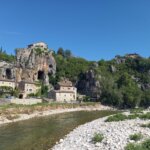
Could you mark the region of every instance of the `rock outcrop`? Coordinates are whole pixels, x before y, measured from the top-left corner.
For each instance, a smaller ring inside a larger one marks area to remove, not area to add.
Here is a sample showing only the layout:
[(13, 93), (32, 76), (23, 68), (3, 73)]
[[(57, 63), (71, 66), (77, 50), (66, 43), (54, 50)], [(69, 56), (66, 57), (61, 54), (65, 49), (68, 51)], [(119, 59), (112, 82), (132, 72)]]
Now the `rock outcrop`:
[(84, 74), (82, 74), (80, 80), (78, 81), (76, 87), (77, 85), (78, 92), (84, 95), (90, 96), (91, 98), (95, 99), (99, 99), (101, 95), (101, 89), (100, 80), (99, 82), (100, 75), (97, 76), (95, 72), (93, 71), (95, 70), (90, 70), (88, 71)]
[(4, 61), (1, 61), (0, 64), (0, 79), (5, 79), (14, 80), (15, 78), (16, 73), (14, 72), (16, 72), (16, 68), (15, 67), (14, 68), (15, 64), (11, 64)]
[(49, 50), (47, 45), (45, 43), (41, 42), (33, 44), (30, 45), (26, 48), (16, 49), (16, 62), (13, 64), (11, 64), (3, 62), (0, 63), (0, 72), (1, 70), (0, 77), (3, 79), (13, 79), (17, 81), (15, 82), (26, 81), (33, 82), (41, 80), (44, 84), (48, 85), (49, 83), (49, 75), (55, 75), (56, 69), (56, 63), (54, 58), (52, 54), (53, 52)]

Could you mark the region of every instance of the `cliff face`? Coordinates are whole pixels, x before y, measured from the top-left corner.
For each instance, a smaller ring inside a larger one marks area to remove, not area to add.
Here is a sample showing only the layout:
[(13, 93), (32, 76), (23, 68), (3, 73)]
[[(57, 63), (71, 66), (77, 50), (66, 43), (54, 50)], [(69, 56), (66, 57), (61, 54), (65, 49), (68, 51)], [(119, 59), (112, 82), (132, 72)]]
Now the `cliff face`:
[(4, 61), (1, 61), (0, 64), (0, 79), (7, 79), (14, 80), (15, 78), (15, 73), (16, 75), (15, 71), (16, 73), (16, 68), (14, 66), (16, 65), (8, 63)]
[(81, 79), (78, 81), (76, 87), (77, 85), (78, 92), (80, 92), (82, 94), (92, 97), (94, 99), (99, 99), (101, 95), (101, 87), (100, 83), (98, 79), (98, 77), (94, 71), (92, 70), (87, 71), (84, 75), (83, 73), (81, 76)]
[[(29, 45), (27, 48), (19, 49), (16, 50), (16, 62), (13, 64), (7, 64), (9, 63), (4, 64), (0, 63), (1, 65), (1, 70), (0, 77), (3, 79), (14, 79), (18, 82), (20, 82), (22, 80), (32, 82), (41, 80), (42, 81), (46, 84), (48, 85), (49, 83), (49, 75), (55, 75), (56, 69), (56, 63), (54, 58), (52, 55), (52, 51), (49, 51), (47, 45), (44, 43), (37, 43), (35, 44)], [(10, 71), (5, 71), (8, 70)]]

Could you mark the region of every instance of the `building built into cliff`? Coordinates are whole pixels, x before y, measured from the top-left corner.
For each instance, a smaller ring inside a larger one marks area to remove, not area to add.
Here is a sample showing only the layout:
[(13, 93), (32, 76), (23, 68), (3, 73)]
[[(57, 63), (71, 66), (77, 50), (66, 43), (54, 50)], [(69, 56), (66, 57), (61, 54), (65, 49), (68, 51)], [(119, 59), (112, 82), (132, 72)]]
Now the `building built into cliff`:
[(33, 82), (30, 82), (22, 81), (18, 83), (18, 87), (20, 91), (19, 98), (25, 98), (30, 94), (35, 94), (41, 89), (41, 85), (37, 83)]
[(50, 76), (54, 76), (56, 71), (56, 63), (54, 58), (52, 54), (53, 52), (48, 49), (48, 45), (46, 43), (42, 42), (39, 42), (28, 45), (27, 48), (20, 48), (16, 49), (16, 59), (15, 61), (11, 63), (3, 61), (0, 61), (0, 86), (6, 86), (14, 88), (12, 89), (18, 88), (20, 91), (20, 95), (19, 97), (23, 98), (27, 97), (28, 94), (34, 93), (34, 94), (38, 91), (40, 86), (36, 84), (38, 83), (42, 83), (45, 85), (49, 86), (49, 78)]
[(14, 80), (12, 80), (0, 79), (0, 87), (11, 87), (14, 91), (16, 87), (17, 88), (19, 89), (19, 98), (24, 98), (28, 97), (29, 94), (35, 94), (40, 90), (41, 86), (40, 84), (33, 82), (29, 82), (23, 81), (17, 82)]
[(12, 87), (10, 88), (15, 89), (16, 85), (16, 82), (14, 80), (10, 80), (6, 79), (8, 80), (4, 79), (0, 79), (0, 87)]
[(64, 79), (66, 80), (64, 80), (60, 82), (56, 85), (55, 90), (50, 91), (48, 95), (49, 98), (55, 101), (60, 102), (67, 102), (76, 101), (77, 97), (77, 91), (76, 87), (73, 86), (71, 81)]

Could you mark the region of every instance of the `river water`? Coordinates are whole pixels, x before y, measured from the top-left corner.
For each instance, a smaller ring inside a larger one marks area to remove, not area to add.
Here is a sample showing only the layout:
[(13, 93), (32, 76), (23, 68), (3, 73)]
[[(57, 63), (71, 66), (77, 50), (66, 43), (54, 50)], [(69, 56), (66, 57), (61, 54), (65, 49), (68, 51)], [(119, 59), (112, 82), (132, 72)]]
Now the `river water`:
[(0, 150), (47, 150), (53, 146), (53, 145), (76, 127), (87, 122), (89, 122), (98, 118), (113, 114), (117, 112), (107, 111), (81, 111), (79, 112), (72, 112), (54, 115), (44, 117), (29, 119), (29, 120), (12, 123), (5, 125), (1, 126), (0, 129)]

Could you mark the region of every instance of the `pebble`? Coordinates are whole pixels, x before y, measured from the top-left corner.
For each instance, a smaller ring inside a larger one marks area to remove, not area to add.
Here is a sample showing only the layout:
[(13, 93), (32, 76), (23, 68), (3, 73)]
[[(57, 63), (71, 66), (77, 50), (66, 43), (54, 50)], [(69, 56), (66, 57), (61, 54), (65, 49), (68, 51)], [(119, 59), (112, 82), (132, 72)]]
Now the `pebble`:
[[(64, 139), (60, 139), (60, 143), (58, 143), (51, 149), (54, 150), (101, 150), (124, 150), (124, 148), (127, 144), (129, 142), (134, 142), (129, 139), (129, 137), (130, 135), (136, 133), (142, 133), (144, 139), (150, 137), (150, 129), (148, 128), (143, 128), (139, 125), (143, 124), (148, 123), (150, 122), (150, 120), (142, 120), (138, 119), (121, 121), (117, 122), (105, 122), (105, 119), (108, 117), (104, 117), (85, 124), (78, 127), (68, 134)], [(101, 143), (95, 143), (95, 145), (92, 141), (92, 139), (95, 133), (99, 133), (103, 134), (104, 138)]]

